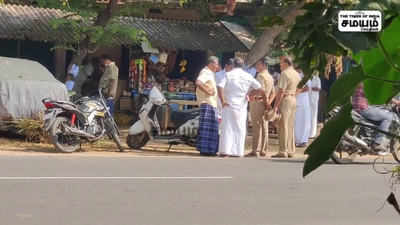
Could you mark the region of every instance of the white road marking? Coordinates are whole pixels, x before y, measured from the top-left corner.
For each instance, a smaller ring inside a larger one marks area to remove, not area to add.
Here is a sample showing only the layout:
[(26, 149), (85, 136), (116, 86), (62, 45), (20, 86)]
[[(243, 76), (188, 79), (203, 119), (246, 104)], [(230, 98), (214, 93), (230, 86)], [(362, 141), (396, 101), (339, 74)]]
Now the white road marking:
[(151, 177), (19, 177), (15, 176), (17, 177), (0, 177), (0, 180), (226, 180), (233, 179), (233, 177), (229, 176), (212, 176), (206, 177), (208, 176), (202, 177), (178, 177), (180, 176), (172, 177), (174, 176), (168, 177), (157, 177), (159, 176)]

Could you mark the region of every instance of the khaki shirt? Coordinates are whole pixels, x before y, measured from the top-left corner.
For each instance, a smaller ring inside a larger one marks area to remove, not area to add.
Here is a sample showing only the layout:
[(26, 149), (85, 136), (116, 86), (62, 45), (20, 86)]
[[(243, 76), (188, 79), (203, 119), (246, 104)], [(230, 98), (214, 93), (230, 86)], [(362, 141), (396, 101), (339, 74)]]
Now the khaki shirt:
[(285, 95), (295, 95), (296, 93), (297, 86), (301, 80), (299, 73), (291, 66), (286, 69), (281, 73), (278, 83), (278, 88), (280, 88), (283, 90)]
[(274, 82), (273, 78), (266, 69), (257, 75), (256, 80), (259, 81), (268, 99), (269, 95), (274, 92)]
[(214, 89), (214, 95), (210, 96), (197, 87), (196, 89), (196, 93), (197, 101), (199, 105), (204, 104), (208, 104), (216, 108), (217, 106), (218, 98), (216, 84), (215, 77), (215, 73), (212, 71), (207, 67), (206, 67), (201, 70), (201, 71), (197, 79), (198, 80), (207, 85), (213, 89)]
[[(110, 97), (111, 97), (115, 98), (116, 96), (118, 80), (119, 69), (118, 68), (115, 64), (114, 62), (107, 65), (106, 64), (105, 70), (99, 82), (99, 87), (103, 89), (103, 93), (105, 94), (107, 98)], [(112, 87), (111, 84), (111, 80), (115, 80), (114, 84)]]

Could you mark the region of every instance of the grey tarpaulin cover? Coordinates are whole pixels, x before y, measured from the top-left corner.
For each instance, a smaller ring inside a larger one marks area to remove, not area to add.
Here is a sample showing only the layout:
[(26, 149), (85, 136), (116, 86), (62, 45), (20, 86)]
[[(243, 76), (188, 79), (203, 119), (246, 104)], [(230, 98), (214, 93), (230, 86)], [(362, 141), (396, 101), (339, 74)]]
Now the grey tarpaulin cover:
[(34, 118), (42, 111), (45, 109), (41, 101), (44, 98), (49, 98), (57, 100), (68, 100), (68, 94), (65, 85), (54, 78), (54, 76), (43, 66), (39, 63), (34, 61), (23, 59), (0, 57), (0, 120), (9, 119)]

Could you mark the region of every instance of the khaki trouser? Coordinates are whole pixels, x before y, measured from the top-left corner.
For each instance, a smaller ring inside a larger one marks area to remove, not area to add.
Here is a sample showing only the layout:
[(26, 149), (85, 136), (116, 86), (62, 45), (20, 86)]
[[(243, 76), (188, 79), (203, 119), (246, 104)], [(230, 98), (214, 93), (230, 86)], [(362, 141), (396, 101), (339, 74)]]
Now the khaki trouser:
[(250, 105), (250, 111), (252, 122), (252, 134), (253, 138), (252, 147), (252, 153), (260, 152), (262, 153), (266, 153), (268, 146), (268, 121), (265, 120), (263, 116), (264, 114), (265, 109), (265, 105), (261, 102), (251, 102)]
[(279, 122), (279, 152), (284, 153), (295, 153), (296, 148), (295, 150), (294, 128), (295, 119), (296, 105), (296, 100), (295, 96), (290, 95), (285, 97), (284, 98), (281, 103), (280, 107), (280, 111), (282, 116), (280, 121)]

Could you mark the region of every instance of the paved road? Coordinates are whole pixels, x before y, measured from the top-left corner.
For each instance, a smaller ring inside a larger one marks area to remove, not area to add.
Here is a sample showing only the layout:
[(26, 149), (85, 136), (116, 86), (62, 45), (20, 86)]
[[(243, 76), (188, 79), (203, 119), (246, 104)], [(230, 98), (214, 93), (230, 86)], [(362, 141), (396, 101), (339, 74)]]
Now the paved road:
[(201, 224), (251, 225), (256, 224), (281, 225), (358, 225), (399, 224), (400, 217), (388, 205), (377, 213), (389, 191), (388, 186), (383, 176), (375, 174), (369, 165), (362, 164), (347, 166), (327, 164), (305, 179), (301, 178), (302, 161), (279, 161), (248, 159), (145, 157), (79, 157), (71, 155), (55, 156), (0, 156), (0, 223), (6, 225), (65, 225), (111, 225), (142, 224), (157, 225), (176, 224), (180, 225)]

